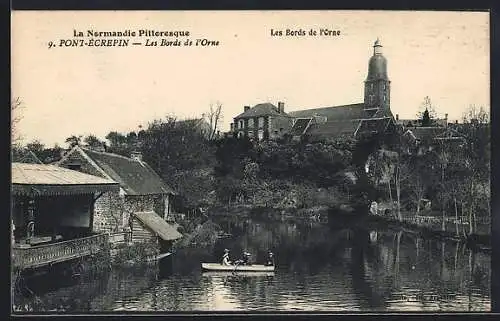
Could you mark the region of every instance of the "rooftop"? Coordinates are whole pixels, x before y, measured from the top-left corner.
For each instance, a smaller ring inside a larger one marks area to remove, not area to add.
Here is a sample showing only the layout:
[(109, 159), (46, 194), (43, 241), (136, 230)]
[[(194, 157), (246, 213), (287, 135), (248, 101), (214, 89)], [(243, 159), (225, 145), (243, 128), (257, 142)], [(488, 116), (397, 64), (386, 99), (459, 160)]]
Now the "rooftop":
[(236, 116), (235, 118), (255, 117), (266, 116), (289, 116), (285, 113), (280, 113), (277, 107), (274, 105), (270, 103), (262, 103), (256, 105), (248, 110)]
[(118, 190), (118, 185), (115, 181), (95, 176), (64, 168), (52, 165), (20, 163), (12, 163), (12, 177), (11, 181), (13, 186), (13, 190), (15, 194), (28, 194), (33, 193), (41, 195), (54, 195), (91, 193), (112, 190)]
[(141, 195), (164, 194), (175, 194), (174, 190), (165, 183), (162, 179), (146, 162), (111, 153), (99, 152), (85, 148), (81, 148), (85, 154), (89, 157), (108, 175), (114, 180), (118, 182), (128, 195)]

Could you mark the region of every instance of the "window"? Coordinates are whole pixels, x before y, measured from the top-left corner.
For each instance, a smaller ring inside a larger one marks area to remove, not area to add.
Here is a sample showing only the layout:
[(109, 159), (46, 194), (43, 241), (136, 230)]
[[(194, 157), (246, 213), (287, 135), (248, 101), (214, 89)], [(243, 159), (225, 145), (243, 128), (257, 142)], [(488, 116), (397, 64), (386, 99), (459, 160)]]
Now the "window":
[(253, 135), (253, 131), (248, 131), (248, 134), (247, 134), (249, 138), (251, 138), (255, 135)]
[(258, 122), (258, 126), (259, 128), (263, 128), (264, 126), (264, 117), (259, 117)]
[(261, 128), (258, 132), (258, 138), (259, 140), (263, 140), (264, 136), (264, 132)]
[(253, 118), (249, 118), (248, 121), (248, 126), (249, 128), (253, 128), (254, 126), (254, 120)]
[(241, 120), (239, 122), (239, 127), (241, 130), (244, 126), (244, 122), (245, 121)]

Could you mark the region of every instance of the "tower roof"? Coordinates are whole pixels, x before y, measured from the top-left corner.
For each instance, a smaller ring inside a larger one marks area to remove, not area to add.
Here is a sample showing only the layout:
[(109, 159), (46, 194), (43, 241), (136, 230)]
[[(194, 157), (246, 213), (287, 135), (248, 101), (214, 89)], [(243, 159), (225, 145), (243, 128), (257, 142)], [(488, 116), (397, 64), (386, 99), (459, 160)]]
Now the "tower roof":
[(367, 80), (374, 80), (379, 79), (388, 80), (387, 71), (387, 60), (382, 54), (381, 50), (382, 46), (380, 41), (378, 37), (373, 46), (374, 50), (373, 56), (369, 59), (369, 66)]

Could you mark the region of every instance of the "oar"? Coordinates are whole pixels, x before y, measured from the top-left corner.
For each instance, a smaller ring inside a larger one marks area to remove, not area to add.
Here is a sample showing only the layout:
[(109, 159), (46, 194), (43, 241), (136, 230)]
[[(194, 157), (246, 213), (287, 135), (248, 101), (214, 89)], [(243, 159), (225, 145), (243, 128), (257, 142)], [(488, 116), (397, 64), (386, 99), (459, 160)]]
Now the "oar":
[(239, 259), (237, 262), (236, 260), (236, 263), (235, 267), (233, 271), (233, 274), (235, 274), (237, 268), (241, 262)]

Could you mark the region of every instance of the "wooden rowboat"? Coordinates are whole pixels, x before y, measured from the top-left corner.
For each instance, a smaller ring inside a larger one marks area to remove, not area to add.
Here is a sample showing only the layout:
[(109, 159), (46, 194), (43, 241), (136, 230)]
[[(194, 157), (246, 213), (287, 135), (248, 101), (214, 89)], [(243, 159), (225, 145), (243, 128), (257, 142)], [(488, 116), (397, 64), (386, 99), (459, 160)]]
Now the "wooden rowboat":
[(275, 267), (274, 266), (256, 265), (223, 265), (219, 263), (202, 263), (202, 271), (217, 271), (238, 272), (240, 271), (245, 272), (273, 272)]
[(275, 276), (275, 272), (273, 271), (268, 272), (256, 271), (249, 271), (251, 272), (238, 270), (236, 271), (206, 271), (202, 272), (202, 276), (205, 277), (225, 277), (234, 275), (238, 277), (271, 277)]

